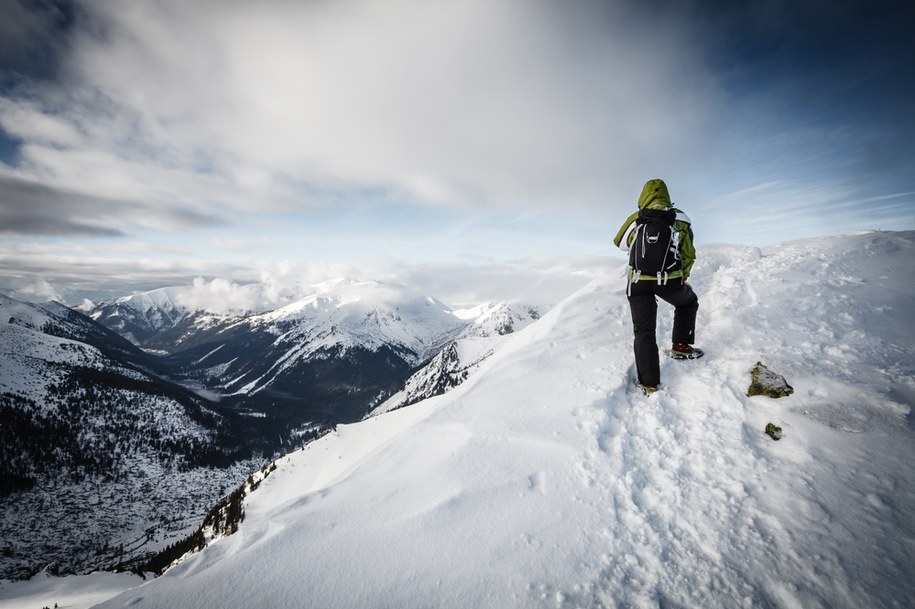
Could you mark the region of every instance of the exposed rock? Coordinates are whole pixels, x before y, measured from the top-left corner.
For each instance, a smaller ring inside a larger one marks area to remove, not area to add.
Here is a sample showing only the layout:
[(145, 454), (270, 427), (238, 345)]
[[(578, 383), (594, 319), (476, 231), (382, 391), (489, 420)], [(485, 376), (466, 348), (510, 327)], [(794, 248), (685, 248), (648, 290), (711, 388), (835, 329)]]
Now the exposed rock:
[(777, 426), (772, 423), (768, 423), (765, 429), (765, 433), (770, 436), (774, 440), (780, 440), (783, 436), (781, 427)]
[(769, 397), (776, 398), (786, 397), (792, 394), (794, 390), (787, 382), (784, 377), (770, 370), (760, 362), (757, 363), (751, 372), (751, 383), (747, 391), (748, 396), (764, 395)]

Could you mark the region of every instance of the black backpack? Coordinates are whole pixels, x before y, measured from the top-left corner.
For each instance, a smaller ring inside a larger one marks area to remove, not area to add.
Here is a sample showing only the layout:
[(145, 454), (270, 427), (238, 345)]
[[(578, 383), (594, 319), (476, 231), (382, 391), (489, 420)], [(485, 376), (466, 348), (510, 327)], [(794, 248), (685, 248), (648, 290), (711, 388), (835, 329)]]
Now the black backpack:
[(682, 269), (682, 263), (679, 252), (679, 240), (674, 225), (678, 213), (671, 209), (660, 210), (643, 208), (639, 212), (636, 222), (636, 226), (630, 248), (631, 282), (637, 282), (642, 275), (656, 276), (660, 286), (665, 284), (669, 274)]

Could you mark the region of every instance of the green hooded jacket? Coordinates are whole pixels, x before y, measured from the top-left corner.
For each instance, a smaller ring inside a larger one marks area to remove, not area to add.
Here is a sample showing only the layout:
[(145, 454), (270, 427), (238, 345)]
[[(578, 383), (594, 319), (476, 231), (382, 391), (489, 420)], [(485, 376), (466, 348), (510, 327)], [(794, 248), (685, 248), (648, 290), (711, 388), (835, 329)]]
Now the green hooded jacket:
[[(679, 238), (679, 249), (683, 268), (682, 272), (671, 273), (670, 278), (682, 277), (685, 282), (688, 278), (696, 256), (690, 220), (684, 212), (672, 206), (668, 189), (663, 180), (659, 179), (652, 179), (645, 183), (638, 201), (639, 210), (646, 208), (651, 209), (672, 209), (678, 214), (674, 226)], [(634, 235), (635, 221), (638, 215), (638, 210), (626, 219), (614, 239), (614, 244), (624, 250), (628, 251)], [(641, 275), (640, 280), (657, 280), (657, 276)]]

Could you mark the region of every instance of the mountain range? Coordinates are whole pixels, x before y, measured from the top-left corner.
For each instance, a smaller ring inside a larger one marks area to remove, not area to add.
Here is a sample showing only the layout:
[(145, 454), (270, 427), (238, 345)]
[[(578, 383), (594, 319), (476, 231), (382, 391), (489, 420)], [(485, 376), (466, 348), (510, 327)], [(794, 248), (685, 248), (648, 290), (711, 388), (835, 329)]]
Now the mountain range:
[(532, 306), (504, 303), (482, 305), (473, 309), (454, 310), (433, 297), (415, 294), (404, 288), (378, 282), (341, 280), (319, 284), (312, 295), (272, 311), (240, 316), (217, 316), (180, 307), (180, 290), (173, 288), (136, 295), (101, 304), (89, 313), (95, 320), (133, 339), (140, 347), (160, 354), (174, 378), (256, 418), (267, 418), (275, 423), (275, 433), (293, 434), (305, 429), (328, 428), (338, 423), (357, 420), (386, 398), (402, 389), (405, 379), (454, 343), (508, 334), (538, 318), (540, 313)]
[[(59, 572), (83, 572), (94, 568), (136, 564), (184, 534), (220, 497), (271, 456), (307, 442), (341, 424), (362, 419), (393, 395), (408, 391), (413, 401), (449, 390), (466, 377), (431, 383), (419, 390), (406, 382), (414, 376), (447, 376), (437, 363), (444, 351), (454, 354), (458, 344), (502, 336), (535, 320), (540, 314), (528, 306), (501, 304), (454, 312), (438, 300), (379, 283), (342, 280), (319, 285), (313, 295), (276, 310), (239, 316), (219, 316), (181, 306), (180, 288), (166, 288), (106, 302), (83, 314), (57, 303), (27, 304), (4, 297), (0, 301), (0, 390), (5, 424), (0, 439), (4, 545), (0, 559), (0, 577), (24, 577), (51, 563)], [(41, 533), (35, 513), (43, 513), (50, 523)], [(34, 552), (39, 541), (50, 551)]]

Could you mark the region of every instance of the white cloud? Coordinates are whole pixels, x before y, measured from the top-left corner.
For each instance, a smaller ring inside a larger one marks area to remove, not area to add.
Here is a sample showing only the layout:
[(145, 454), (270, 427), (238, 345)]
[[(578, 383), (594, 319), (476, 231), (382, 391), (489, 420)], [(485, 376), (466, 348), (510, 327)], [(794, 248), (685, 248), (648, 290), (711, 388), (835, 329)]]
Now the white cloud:
[(223, 279), (215, 279), (208, 281), (202, 278), (196, 278), (191, 286), (177, 296), (176, 303), (194, 310), (205, 310), (209, 312), (220, 314), (242, 313), (261, 309), (263, 301), (258, 286), (250, 285), (243, 286)]
[(0, 127), (13, 136), (24, 141), (40, 144), (59, 146), (74, 146), (80, 143), (81, 137), (77, 129), (66, 119), (43, 111), (33, 103), (27, 100), (16, 103), (4, 98), (0, 98)]
[[(514, 0), (447, 2), (342, 0), (335, 2), (166, 1), (153, 3), (96, 2), (85, 7), (98, 22), (75, 40), (66, 84), (81, 83), (44, 102), (45, 117), (17, 133), (27, 141), (24, 156), (31, 168), (59, 185), (94, 195), (136, 201), (177, 203), (202, 214), (215, 203), (249, 209), (315, 205), (325, 192), (374, 189), (421, 204), (531, 206), (603, 205), (624, 187), (627, 195), (656, 167), (671, 164), (696, 148), (712, 89), (697, 57), (683, 53), (682, 35), (673, 21), (655, 20), (650, 38), (633, 30), (639, 16), (618, 5), (610, 10), (589, 2), (562, 3)], [(10, 107), (8, 100), (0, 116), (7, 123), (34, 105)], [(141, 218), (142, 224), (159, 229), (173, 228)], [(39, 145), (53, 135), (57, 146)]]
[(454, 307), (468, 306), (495, 301), (518, 301), (544, 306), (554, 304), (597, 275), (611, 271), (625, 261), (607, 257), (564, 254), (531, 256), (503, 262), (477, 262), (470, 264), (447, 260), (424, 263), (406, 263), (394, 260), (380, 260), (360, 266), (287, 260), (256, 262), (245, 265), (229, 265), (217, 260), (148, 258), (141, 259), (107, 255), (103, 249), (72, 252), (65, 246), (14, 244), (0, 242), (0, 292), (20, 299), (37, 301), (53, 298), (78, 306), (85, 298), (97, 302), (166, 286), (185, 286), (180, 298), (189, 307), (219, 313), (237, 313), (272, 310), (313, 293), (316, 285), (326, 281), (347, 278), (356, 281), (377, 281), (404, 286), (424, 295), (434, 296)]
[[(707, 56), (713, 40), (739, 38), (728, 14), (706, 28), (694, 3), (644, 3), (627, 0), (337, 0), (248, 2), (237, 0), (126, 2), (85, 2), (65, 39), (40, 48), (61, 51), (42, 78), (18, 83), (0, 94), (0, 151), (16, 158), (0, 168), (0, 233), (26, 239), (40, 234), (45, 244), (0, 241), (0, 290), (30, 273), (76, 302), (207, 278), (195, 289), (202, 302), (220, 294), (243, 303), (280, 303), (317, 275), (410, 278), (444, 300), (460, 303), (523, 292), (542, 279), (557, 293), (566, 289), (564, 270), (538, 275), (555, 255), (529, 257), (542, 252), (602, 253), (648, 178), (661, 177), (696, 223), (697, 241), (774, 242), (807, 231), (858, 231), (864, 218), (878, 228), (908, 228), (912, 217), (912, 196), (884, 197), (912, 189), (883, 179), (856, 187), (855, 163), (871, 162), (883, 175), (904, 175), (884, 161), (898, 150), (883, 145), (896, 123), (861, 139), (859, 122), (817, 120), (793, 107), (813, 97), (791, 77), (748, 71), (763, 78), (725, 100), (719, 77), (744, 82), (739, 75), (709, 72), (719, 58)], [(15, 35), (0, 42), (31, 58), (38, 39), (63, 34), (14, 6)], [(302, 259), (340, 261), (360, 267), (321, 268)], [(255, 299), (246, 287), (254, 282), (265, 286)]]
[(32, 302), (42, 302), (52, 300), (61, 301), (62, 297), (59, 291), (46, 280), (39, 277), (31, 277), (23, 279), (14, 280), (11, 286), (5, 291), (14, 298)]

